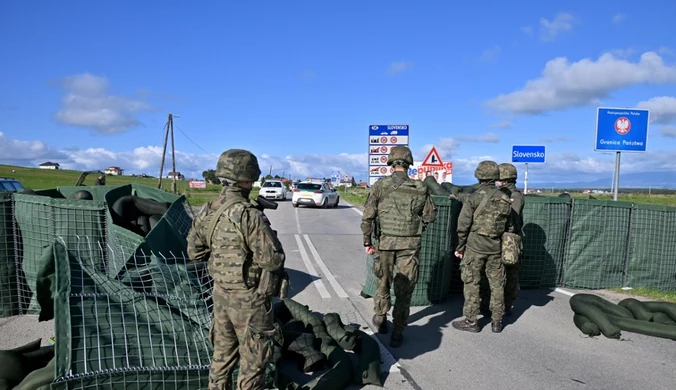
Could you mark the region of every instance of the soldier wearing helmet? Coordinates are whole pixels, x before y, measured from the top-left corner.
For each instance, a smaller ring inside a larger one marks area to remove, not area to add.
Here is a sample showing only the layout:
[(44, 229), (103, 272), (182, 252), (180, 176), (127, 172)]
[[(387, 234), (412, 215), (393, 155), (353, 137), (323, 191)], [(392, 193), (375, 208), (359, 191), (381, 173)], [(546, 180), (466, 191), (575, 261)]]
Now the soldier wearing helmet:
[(272, 362), (273, 352), (270, 341), (274, 331), (271, 296), (261, 290), (261, 275), (283, 271), (285, 254), (280, 242), (268, 224), (264, 222), (262, 212), (252, 206), (249, 197), (254, 181), (258, 180), (261, 173), (256, 156), (246, 150), (230, 149), (220, 155), (215, 173), (225, 185), (219, 197), (202, 208), (195, 218), (187, 238), (187, 253), (193, 261), (208, 261), (208, 269), (214, 281), (213, 296), (213, 315), (210, 335), (213, 348), (213, 357), (210, 372), (210, 389), (222, 389), (231, 388), (233, 371), (239, 366), (238, 389), (264, 389), (265, 369)]
[[(387, 314), (391, 308), (390, 289), (393, 282), (396, 299), (393, 311), (393, 321), (394, 328), (391, 336), (390, 345), (395, 348), (400, 346), (403, 341), (403, 331), (407, 324), (412, 294), (418, 279), (419, 252), (421, 245), (421, 237), (428, 224), (436, 219), (436, 209), (430, 197), (427, 187), (422, 181), (409, 179), (408, 169), (413, 163), (413, 157), (410, 148), (396, 145), (390, 152), (387, 164), (395, 168), (393, 174), (378, 181), (374, 184), (366, 201), (361, 226), (366, 254), (374, 255), (373, 272), (377, 279), (377, 284), (374, 300), (374, 314), (372, 322), (380, 334), (388, 333)], [(373, 244), (374, 224), (377, 225), (377, 250)]]
[(492, 331), (498, 333), (502, 331), (502, 318), (504, 311), (505, 268), (502, 262), (502, 235), (506, 232), (515, 233), (515, 226), (511, 216), (511, 203), (508, 195), (495, 186), (495, 182), (500, 178), (498, 164), (492, 161), (481, 161), (475, 171), (475, 177), (479, 180), (480, 186), (476, 191), (467, 197), (463, 204), (457, 224), (458, 243), (455, 254), (461, 261), (461, 278), (464, 284), (464, 293), (465, 301), (463, 309), (464, 319), (453, 322), (452, 326), (459, 330), (474, 332), (480, 331), (477, 319), (480, 309), (480, 287), (481, 273), (485, 269), (491, 292), (490, 305), (492, 321)]

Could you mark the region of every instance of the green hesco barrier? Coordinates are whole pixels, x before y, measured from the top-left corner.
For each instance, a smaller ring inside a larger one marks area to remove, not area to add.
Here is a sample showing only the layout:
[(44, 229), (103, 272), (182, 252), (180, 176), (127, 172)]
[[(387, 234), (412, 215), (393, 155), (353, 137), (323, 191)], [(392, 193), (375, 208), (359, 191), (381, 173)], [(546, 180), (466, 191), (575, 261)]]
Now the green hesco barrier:
[(524, 223), (523, 232), (523, 252), (519, 274), (519, 285), (525, 289), (549, 288), (561, 285), (564, 274), (564, 268), (565, 250), (570, 222), (572, 203), (571, 198), (545, 197), (526, 196), (523, 214)]
[[(450, 222), (452, 201), (445, 197), (439, 196), (431, 196), (437, 208), (437, 219), (428, 226), (422, 237), (422, 244), (419, 259), (419, 273), (418, 282), (413, 293), (411, 306), (426, 306), (440, 301), (448, 295), (450, 286), (451, 261), (449, 251), (451, 247)], [(367, 273), (365, 282), (362, 289), (362, 295), (369, 296), (374, 296), (376, 287), (376, 279), (373, 274), (372, 269), (373, 260), (372, 256), (367, 256)], [(394, 290), (391, 288), (392, 304), (395, 300)]]
[(568, 242), (564, 286), (574, 288), (600, 289), (624, 286), (627, 269), (630, 221), (632, 208), (632, 203), (610, 201), (574, 199), (572, 223)]
[(74, 193), (80, 191), (84, 190), (89, 192), (92, 194), (93, 200), (105, 201), (105, 195), (111, 190), (121, 186), (62, 186), (57, 188), (58, 192), (62, 195), (67, 198), (71, 198)]
[(36, 195), (14, 194), (14, 215), (16, 222), (14, 232), (17, 242), (15, 257), (19, 270), (18, 285), (20, 299), (30, 299), (28, 307), (22, 305), (20, 314), (37, 314), (40, 308), (36, 300), (35, 289), (38, 273), (44, 266), (43, 261), (45, 251), (55, 239), (60, 238), (68, 248), (82, 250), (83, 260), (102, 270), (105, 264), (105, 258), (98, 246), (105, 241), (106, 204), (101, 201), (73, 200), (55, 196), (58, 192), (49, 191), (53, 197)]
[(0, 192), (0, 318), (8, 317), (19, 314), (19, 308), (17, 284), (17, 271), (14, 253), (14, 247), (15, 243), (13, 231), (13, 218), (11, 193), (7, 192)]
[(676, 291), (676, 207), (671, 207), (652, 205), (635, 205), (632, 211), (629, 258), (628, 286), (636, 288), (641, 287), (659, 289), (665, 291)]
[(82, 260), (82, 252), (67, 250), (57, 242), (52, 247), (56, 282), (54, 288), (56, 376), (52, 389), (94, 388), (129, 389), (194, 389), (208, 387), (208, 373), (212, 351), (209, 335), (211, 320), (206, 297), (210, 295), (209, 286), (200, 282), (199, 273), (204, 271), (206, 263), (195, 264), (185, 257), (166, 258), (155, 256), (138, 256), (131, 258), (122, 272), (130, 283), (123, 283)]

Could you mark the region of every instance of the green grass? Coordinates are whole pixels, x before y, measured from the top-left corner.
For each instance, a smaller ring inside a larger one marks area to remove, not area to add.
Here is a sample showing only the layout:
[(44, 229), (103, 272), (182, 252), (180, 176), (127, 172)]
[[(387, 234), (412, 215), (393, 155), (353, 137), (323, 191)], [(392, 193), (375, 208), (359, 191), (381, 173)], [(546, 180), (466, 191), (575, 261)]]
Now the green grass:
[[(647, 204), (669, 206), (676, 206), (676, 195), (658, 195), (636, 194), (618, 194), (618, 201), (631, 202), (639, 204)], [(613, 199), (612, 195), (606, 194), (590, 194), (598, 200), (611, 200)], [(589, 194), (570, 193), (572, 198), (587, 199), (589, 198)], [(552, 193), (545, 193), (546, 196), (558, 196), (558, 193), (550, 194)]]
[(615, 289), (608, 289), (610, 290), (619, 293), (637, 296), (653, 299), (659, 301), (664, 301), (669, 302), (676, 303), (676, 291), (667, 292), (659, 290), (642, 288), (634, 288), (630, 290), (626, 290), (619, 288)]
[(353, 206), (363, 206), (367, 195), (368, 194), (368, 190), (360, 188), (347, 188), (342, 186), (338, 188), (340, 198), (351, 204)]

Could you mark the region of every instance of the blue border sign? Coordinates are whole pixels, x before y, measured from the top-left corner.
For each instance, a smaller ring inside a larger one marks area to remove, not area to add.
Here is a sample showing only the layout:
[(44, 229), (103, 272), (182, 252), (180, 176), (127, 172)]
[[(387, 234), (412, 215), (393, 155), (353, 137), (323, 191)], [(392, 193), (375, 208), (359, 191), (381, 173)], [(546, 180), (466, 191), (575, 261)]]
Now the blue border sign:
[(387, 161), (388, 155), (392, 148), (396, 146), (409, 146), (409, 125), (369, 125), (368, 154), (368, 181), (370, 185), (381, 178), (391, 174), (391, 167), (387, 166)]
[(649, 124), (649, 110), (642, 109), (614, 108), (601, 107), (597, 109), (597, 120), (595, 146), (594, 151), (638, 152), (647, 152), (647, 139)]
[(512, 145), (512, 163), (546, 163), (546, 150), (545, 146), (541, 145)]
[(369, 125), (369, 136), (409, 136), (409, 125)]

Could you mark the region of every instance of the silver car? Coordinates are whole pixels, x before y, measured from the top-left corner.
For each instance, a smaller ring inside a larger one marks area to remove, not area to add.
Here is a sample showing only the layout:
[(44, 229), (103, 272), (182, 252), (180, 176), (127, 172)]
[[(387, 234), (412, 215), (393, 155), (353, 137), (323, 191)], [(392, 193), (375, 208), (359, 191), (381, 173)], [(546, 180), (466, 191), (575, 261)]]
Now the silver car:
[(286, 199), (286, 188), (282, 182), (278, 180), (268, 180), (263, 183), (259, 192), (259, 196), (260, 195), (267, 199), (284, 200)]

